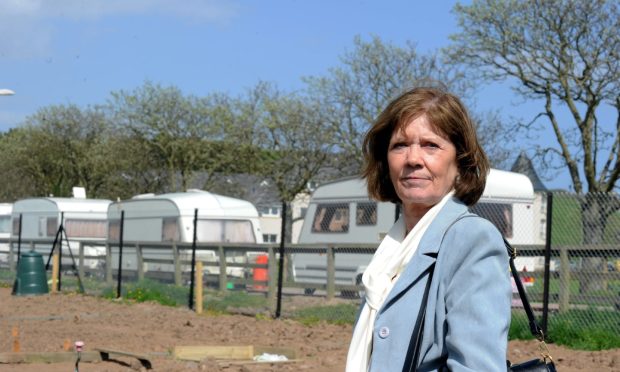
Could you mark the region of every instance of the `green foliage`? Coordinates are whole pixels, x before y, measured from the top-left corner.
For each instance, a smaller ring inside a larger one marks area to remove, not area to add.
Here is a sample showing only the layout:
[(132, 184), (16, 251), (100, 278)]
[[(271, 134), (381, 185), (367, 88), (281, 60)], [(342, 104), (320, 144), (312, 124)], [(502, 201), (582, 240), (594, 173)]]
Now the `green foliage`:
[(528, 326), (528, 320), (526, 314), (522, 310), (512, 311), (512, 317), (508, 337), (511, 340), (515, 339), (528, 340), (534, 338), (531, 333)]
[(204, 309), (212, 312), (221, 313), (225, 313), (230, 308), (250, 308), (255, 309), (268, 308), (268, 304), (267, 299), (263, 296), (252, 295), (242, 291), (231, 292), (219, 293), (220, 292), (208, 293), (205, 297)]
[(315, 324), (322, 321), (325, 321), (329, 323), (351, 325), (354, 323), (358, 308), (358, 305), (346, 304), (338, 304), (340, 305), (322, 306), (310, 307), (298, 310), (292, 315), (293, 318), (301, 322), (302, 324), (309, 325)]
[[(591, 310), (572, 310), (565, 313), (554, 313), (549, 316), (548, 331), (546, 341), (574, 349), (585, 350), (600, 350), (620, 348), (620, 313), (616, 311), (602, 311), (589, 309)], [(513, 312), (513, 316), (508, 339), (534, 339), (529, 330), (526, 314)]]
[(558, 193), (553, 195), (553, 199), (552, 243), (554, 245), (575, 245), (580, 244), (583, 240), (583, 232), (582, 225), (581, 208), (577, 199), (572, 195)]
[[(187, 288), (164, 284), (147, 279), (134, 283), (129, 283), (122, 287), (121, 292), (122, 299), (132, 300), (138, 302), (145, 302), (152, 301), (167, 306), (178, 306), (187, 304), (188, 295), (189, 293)], [(103, 297), (108, 298), (116, 298), (116, 289), (108, 288), (103, 293)]]

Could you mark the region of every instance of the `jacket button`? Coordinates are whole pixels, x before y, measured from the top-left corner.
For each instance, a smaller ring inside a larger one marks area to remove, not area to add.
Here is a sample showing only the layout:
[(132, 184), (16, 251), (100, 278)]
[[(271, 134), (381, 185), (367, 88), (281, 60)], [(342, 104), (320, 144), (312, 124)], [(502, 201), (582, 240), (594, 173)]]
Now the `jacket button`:
[(381, 338), (385, 338), (389, 336), (390, 331), (388, 327), (381, 327), (379, 331), (379, 335)]

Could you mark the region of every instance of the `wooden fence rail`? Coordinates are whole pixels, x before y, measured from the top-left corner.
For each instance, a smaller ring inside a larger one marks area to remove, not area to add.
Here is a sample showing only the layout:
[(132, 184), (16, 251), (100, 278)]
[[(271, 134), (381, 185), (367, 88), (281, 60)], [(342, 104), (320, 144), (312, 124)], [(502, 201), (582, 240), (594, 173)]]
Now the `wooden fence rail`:
[[(207, 275), (205, 279), (206, 283), (214, 285), (222, 291), (228, 291), (231, 286), (250, 288), (257, 286), (265, 287), (270, 301), (276, 297), (279, 245), (259, 244), (198, 243), (196, 247), (197, 260), (201, 262)], [(565, 311), (577, 304), (590, 303), (594, 305), (608, 304), (612, 307), (618, 303), (618, 293), (612, 293), (608, 296), (599, 294), (571, 293), (571, 282), (585, 280), (620, 281), (620, 270), (606, 267), (596, 270), (586, 270), (575, 266), (575, 262), (585, 257), (599, 257), (620, 266), (620, 247), (609, 245), (554, 246), (550, 254), (555, 263), (555, 269), (552, 273), (551, 280), (557, 280), (557, 289), (553, 287), (550, 296), (554, 308)], [(285, 247), (285, 262), (289, 270), (284, 270), (285, 276), (282, 288), (318, 289), (324, 291), (327, 299), (333, 298), (339, 291), (343, 293), (357, 293), (363, 289), (359, 284), (337, 284), (335, 263), (337, 255), (348, 254), (362, 254), (371, 255), (377, 247), (373, 245), (311, 245), (296, 244)], [(147, 277), (183, 285), (190, 277), (192, 243), (166, 242), (123, 242), (123, 277), (141, 280)], [(106, 283), (112, 284), (118, 271), (118, 242), (108, 241), (71, 241), (72, 248), (79, 275), (97, 275), (105, 279)], [(324, 256), (326, 264), (325, 282), (311, 283), (295, 281), (290, 261), (290, 254), (311, 254)], [(12, 270), (16, 268), (17, 242), (9, 239), (0, 239), (0, 247), (4, 244), (8, 250), (0, 250), (0, 264)], [(21, 240), (21, 250), (34, 250), (44, 255), (46, 261), (51, 249), (52, 240)], [(544, 256), (544, 246), (523, 245), (516, 247), (519, 256)], [(268, 282), (257, 282), (252, 275), (255, 269), (267, 270)], [(66, 245), (63, 249), (63, 266), (71, 264)], [(537, 280), (543, 280), (543, 271), (526, 273)], [(267, 263), (256, 263), (256, 256), (268, 255)], [(100, 254), (94, 256), (85, 253), (99, 247)], [(543, 295), (539, 292), (531, 295), (534, 302)]]

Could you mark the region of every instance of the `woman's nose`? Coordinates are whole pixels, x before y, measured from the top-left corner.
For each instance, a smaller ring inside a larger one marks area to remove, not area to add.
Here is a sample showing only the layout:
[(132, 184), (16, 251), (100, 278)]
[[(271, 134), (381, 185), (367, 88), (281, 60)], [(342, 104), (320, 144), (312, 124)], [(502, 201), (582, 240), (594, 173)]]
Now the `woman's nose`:
[(408, 164), (413, 166), (421, 164), (421, 153), (420, 148), (418, 145), (414, 144), (408, 147), (407, 156), (407, 160)]

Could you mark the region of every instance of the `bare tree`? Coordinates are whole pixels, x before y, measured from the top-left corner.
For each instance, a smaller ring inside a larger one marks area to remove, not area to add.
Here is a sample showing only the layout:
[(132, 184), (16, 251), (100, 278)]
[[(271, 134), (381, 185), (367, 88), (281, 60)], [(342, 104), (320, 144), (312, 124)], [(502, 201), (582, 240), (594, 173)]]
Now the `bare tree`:
[[(421, 54), (416, 51), (415, 43), (408, 43), (402, 47), (384, 42), (377, 36), (366, 42), (359, 36), (354, 39), (353, 50), (346, 52), (341, 59), (341, 66), (332, 68), (326, 77), (305, 77), (308, 95), (320, 103), (319, 108), (330, 125), (337, 141), (337, 149), (348, 161), (343, 164), (334, 164), (342, 169), (344, 173), (354, 174), (359, 171), (362, 159), (360, 150), (363, 136), (377, 116), (390, 100), (403, 91), (415, 86), (442, 85), (454, 93), (464, 98), (469, 107), (474, 107), (472, 82), (466, 80), (459, 69), (443, 63), (435, 53)], [(508, 155), (505, 151), (496, 151), (501, 141), (489, 141), (486, 147), (496, 165), (502, 165)], [(488, 121), (494, 115), (473, 115), (478, 118), (479, 132), (489, 132), (486, 128), (492, 125), (499, 131), (498, 121)]]
[[(516, 1), (480, 0), (467, 5), (457, 5), (454, 9), (459, 18), (460, 33), (452, 36), (454, 44), (449, 51), (450, 58), (477, 70), (481, 77), (489, 81), (512, 81), (516, 93), (526, 99), (540, 102), (541, 111), (531, 118), (531, 123), (544, 121), (555, 135), (556, 144), (541, 148), (539, 152), (544, 160), (553, 160), (568, 169), (574, 190), (579, 194), (588, 193), (581, 200), (584, 242), (590, 244), (601, 243), (608, 218), (620, 205), (617, 194), (610, 194), (617, 186), (620, 169), (620, 18), (618, 2), (602, 0), (583, 1), (567, 0), (540, 0)], [(588, 266), (602, 267), (602, 260), (590, 259)], [(583, 288), (597, 287), (596, 281), (581, 284)], [(609, 193), (604, 203), (598, 192)], [(603, 110), (610, 110), (611, 115), (602, 115)]]

